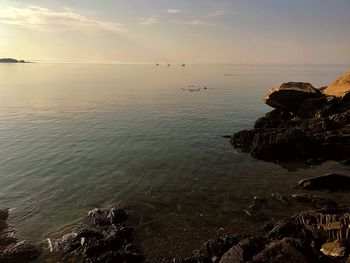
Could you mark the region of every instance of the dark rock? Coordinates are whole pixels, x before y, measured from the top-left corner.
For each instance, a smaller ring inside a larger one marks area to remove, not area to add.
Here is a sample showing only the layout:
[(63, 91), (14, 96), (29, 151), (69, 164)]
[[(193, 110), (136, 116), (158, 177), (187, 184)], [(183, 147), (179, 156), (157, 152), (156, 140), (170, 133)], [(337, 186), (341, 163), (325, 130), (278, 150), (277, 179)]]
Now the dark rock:
[(62, 238), (52, 241), (48, 239), (49, 251), (66, 254), (69, 253), (77, 256), (85, 262), (91, 263), (100, 262), (115, 262), (136, 263), (143, 262), (144, 260), (143, 256), (131, 242), (131, 236), (133, 229), (129, 227), (126, 227), (120, 224), (126, 219), (127, 215), (123, 209), (115, 208), (110, 209), (94, 209), (88, 213), (88, 217), (92, 223), (92, 227), (79, 229), (63, 236)]
[(305, 262), (306, 263), (311, 262), (304, 256), (303, 252), (303, 245), (301, 241), (296, 239), (288, 238), (284, 238), (284, 239), (270, 243), (265, 249), (258, 254), (254, 256), (252, 262), (267, 263), (297, 263), (295, 262), (301, 263)]
[(6, 221), (0, 220), (0, 235), (8, 226), (8, 225)]
[(238, 243), (238, 239), (235, 237), (223, 237), (225, 238), (221, 238), (213, 239), (208, 241), (197, 251), (195, 251), (193, 256), (185, 259), (180, 262), (184, 263), (206, 262), (210, 262), (214, 263), (219, 262), (220, 259), (230, 248)]
[(290, 112), (282, 110), (276, 109), (273, 110), (265, 114), (265, 117), (268, 119), (287, 120), (291, 120), (293, 117), (293, 116)]
[(248, 152), (254, 157), (262, 160), (275, 162), (304, 161), (309, 160), (309, 164), (318, 164), (328, 160), (342, 161), (349, 158), (350, 154), (350, 92), (341, 97), (329, 96), (322, 95), (321, 92), (313, 88), (310, 84), (300, 83), (288, 83), (282, 85), (280, 88), (271, 90), (267, 96), (266, 101), (269, 105), (277, 108), (256, 121), (252, 130), (245, 130), (235, 133), (231, 138), (230, 143), (236, 148), (240, 149), (244, 152)]
[(299, 202), (310, 203), (316, 208), (333, 207), (337, 207), (337, 203), (334, 201), (330, 199), (321, 197), (316, 195), (313, 195), (305, 193), (301, 193), (299, 194), (293, 194), (292, 197)]
[(0, 247), (8, 246), (8, 245), (12, 244), (17, 243), (17, 239), (12, 235), (7, 233), (3, 234), (0, 234)]
[(281, 203), (288, 204), (289, 204), (289, 202), (285, 196), (279, 193), (272, 193), (271, 196), (273, 198), (281, 202)]
[(8, 219), (9, 213), (9, 209), (0, 209), (0, 220), (5, 221)]
[(334, 191), (335, 190), (349, 190), (350, 188), (350, 177), (348, 176), (336, 174), (327, 174), (327, 175), (310, 178), (302, 180), (299, 182), (299, 186), (304, 189), (309, 190), (321, 190), (321, 189)]
[(26, 263), (37, 258), (40, 254), (40, 249), (33, 245), (24, 243), (21, 242), (7, 247), (1, 252), (0, 253), (0, 262), (7, 262)]
[(298, 109), (297, 114), (304, 117), (311, 118), (315, 116), (315, 115), (318, 111), (321, 108), (327, 103), (326, 98), (327, 97), (322, 96), (321, 97), (311, 98), (305, 100), (301, 102), (300, 106)]
[(286, 237), (291, 238), (299, 239), (305, 241), (309, 241), (311, 235), (309, 231), (305, 228), (303, 224), (294, 221), (289, 219), (287, 219), (278, 223), (271, 231), (268, 235), (269, 240), (281, 240)]
[(223, 135), (222, 137), (224, 138), (231, 139), (232, 135)]
[(320, 157), (323, 151), (323, 146), (318, 141), (316, 137), (311, 137), (300, 129), (293, 128), (291, 129), (256, 129), (248, 131), (247, 130), (239, 132), (233, 135), (231, 139), (231, 143), (234, 147), (239, 148), (246, 152), (250, 152), (252, 156), (258, 159), (269, 161), (280, 161), (303, 160), (308, 159), (318, 153), (319, 153)]
[(311, 84), (307, 83), (297, 82), (291, 82), (287, 83), (283, 83), (280, 87), (271, 89), (267, 94), (264, 99), (265, 103), (274, 108), (284, 110), (290, 112), (297, 112), (302, 104), (306, 99), (323, 97), (323, 95), (318, 89), (314, 88)]
[(267, 203), (267, 200), (264, 198), (258, 196), (254, 196), (253, 198), (255, 203), (259, 203), (263, 204)]
[(274, 228), (274, 224), (272, 223), (268, 223), (264, 224), (261, 228), (261, 231), (266, 232), (266, 231), (270, 231)]
[(220, 263), (233, 263), (246, 262), (251, 259), (255, 255), (264, 249), (266, 240), (263, 238), (253, 237), (251, 238), (247, 238), (235, 245), (223, 255), (220, 261)]
[(116, 208), (106, 209), (96, 208), (90, 211), (89, 210), (88, 216), (92, 224), (99, 225), (117, 224), (122, 222), (126, 220), (128, 216), (125, 210), (124, 210), (120, 208)]

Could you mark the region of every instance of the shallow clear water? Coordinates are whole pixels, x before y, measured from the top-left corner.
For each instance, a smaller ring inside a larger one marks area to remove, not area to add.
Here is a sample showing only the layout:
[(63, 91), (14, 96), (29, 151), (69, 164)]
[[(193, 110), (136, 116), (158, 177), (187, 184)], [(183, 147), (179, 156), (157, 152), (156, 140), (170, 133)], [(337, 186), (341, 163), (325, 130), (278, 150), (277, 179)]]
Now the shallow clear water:
[[(287, 81), (302, 81), (311, 82), (317, 87), (326, 85), (348, 70), (346, 66), (273, 66), (229, 65), (215, 66), (191, 65), (185, 68), (174, 66), (169, 68), (150, 65), (34, 64), (0, 64), (0, 207), (12, 207), (10, 223), (15, 225), (19, 235), (37, 241), (74, 224), (80, 223), (88, 210), (97, 206), (107, 206), (118, 203), (125, 206), (131, 214), (131, 221), (136, 228), (136, 237), (149, 254), (167, 248), (167, 257), (187, 253), (207, 238), (216, 234), (219, 228), (235, 225), (238, 230), (242, 222), (251, 225), (242, 210), (248, 207), (254, 195), (266, 195), (273, 192), (292, 193), (291, 187), (301, 178), (331, 172), (349, 173), (349, 168), (331, 161), (313, 168), (295, 164), (279, 165), (254, 160), (248, 155), (237, 152), (222, 135), (231, 134), (236, 131), (251, 127), (256, 119), (270, 110), (261, 100), (267, 89)], [(197, 92), (182, 91), (192, 85), (203, 88)], [(348, 201), (347, 194), (338, 194), (335, 198)]]

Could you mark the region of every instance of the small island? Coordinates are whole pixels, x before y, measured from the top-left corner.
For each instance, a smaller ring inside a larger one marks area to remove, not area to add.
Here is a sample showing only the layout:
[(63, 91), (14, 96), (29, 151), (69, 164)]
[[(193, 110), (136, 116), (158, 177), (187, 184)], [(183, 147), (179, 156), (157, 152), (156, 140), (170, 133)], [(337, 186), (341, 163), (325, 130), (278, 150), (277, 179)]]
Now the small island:
[(32, 62), (28, 62), (24, 60), (19, 60), (11, 58), (0, 58), (0, 63), (30, 63)]

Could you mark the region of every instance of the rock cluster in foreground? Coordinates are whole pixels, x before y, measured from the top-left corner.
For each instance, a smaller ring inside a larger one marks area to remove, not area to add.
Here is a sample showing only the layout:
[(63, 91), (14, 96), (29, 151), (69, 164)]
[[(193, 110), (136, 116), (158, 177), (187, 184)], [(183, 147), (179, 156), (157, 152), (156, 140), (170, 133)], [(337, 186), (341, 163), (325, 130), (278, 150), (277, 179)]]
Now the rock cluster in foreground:
[[(312, 208), (280, 221), (275, 224), (269, 222), (262, 228), (262, 232), (252, 236), (240, 237), (227, 237), (214, 239), (207, 242), (197, 251), (190, 257), (178, 262), (187, 263), (241, 263), (245, 262), (256, 263), (272, 263), (319, 262), (330, 263), (339, 262), (346, 263), (350, 262), (349, 250), (350, 246), (350, 207), (338, 205), (336, 202), (327, 198), (306, 193), (297, 193), (292, 195), (292, 199), (298, 202), (309, 204)], [(340, 187), (343, 180), (350, 180), (350, 177), (338, 175), (328, 175), (300, 181), (299, 187), (306, 190), (305, 183), (312, 187), (309, 189), (330, 189), (335, 190), (334, 185), (327, 188), (327, 183), (330, 178), (334, 179), (338, 186)], [(254, 197), (255, 209), (262, 209), (256, 206), (268, 201), (264, 198)], [(281, 202), (289, 200), (285, 196), (284, 199), (279, 198)], [(277, 195), (271, 195), (274, 199)]]
[(131, 237), (133, 229), (122, 224), (127, 219), (127, 213), (122, 208), (101, 209), (97, 208), (88, 213), (90, 225), (87, 227), (76, 229), (60, 238), (55, 240), (47, 239), (48, 249), (52, 254), (61, 255), (60, 260), (73, 260), (72, 258), (88, 263), (122, 262), (129, 263), (135, 263), (144, 262), (144, 259), (140, 252), (132, 242)]
[(41, 251), (39, 247), (28, 243), (24, 241), (20, 241), (14, 236), (13, 232), (9, 227), (6, 221), (7, 221), (9, 214), (9, 209), (0, 209), (0, 263), (26, 263), (37, 258), (40, 255)]
[[(251, 154), (255, 158), (263, 160), (276, 162), (281, 161), (307, 161), (319, 163), (328, 160), (342, 161), (348, 163), (350, 156), (350, 84), (350, 73), (347, 73), (334, 83), (322, 91), (313, 87), (310, 83), (293, 82), (282, 84), (279, 88), (275, 88), (269, 91), (265, 98), (265, 103), (276, 109), (256, 121), (253, 129), (249, 130), (244, 130), (233, 134), (230, 141), (233, 146)], [(339, 83), (339, 87), (335, 86)]]

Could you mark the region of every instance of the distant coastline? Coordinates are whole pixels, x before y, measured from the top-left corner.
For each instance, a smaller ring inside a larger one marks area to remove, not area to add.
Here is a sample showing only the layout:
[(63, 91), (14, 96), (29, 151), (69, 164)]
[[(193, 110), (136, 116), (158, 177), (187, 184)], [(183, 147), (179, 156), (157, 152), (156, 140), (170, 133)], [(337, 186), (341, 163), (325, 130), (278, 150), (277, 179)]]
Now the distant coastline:
[(0, 63), (31, 63), (33, 62), (29, 62), (24, 60), (19, 60), (11, 58), (0, 58)]

